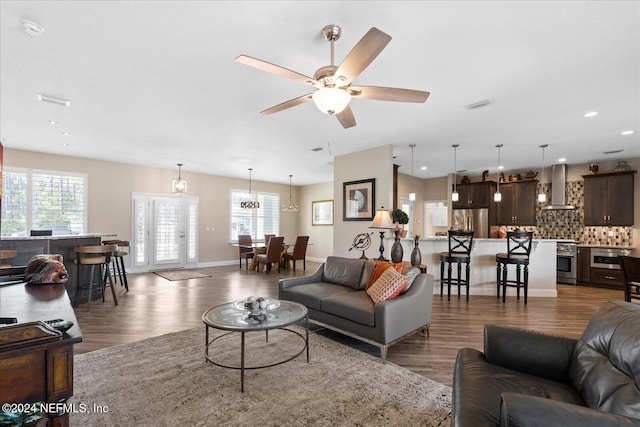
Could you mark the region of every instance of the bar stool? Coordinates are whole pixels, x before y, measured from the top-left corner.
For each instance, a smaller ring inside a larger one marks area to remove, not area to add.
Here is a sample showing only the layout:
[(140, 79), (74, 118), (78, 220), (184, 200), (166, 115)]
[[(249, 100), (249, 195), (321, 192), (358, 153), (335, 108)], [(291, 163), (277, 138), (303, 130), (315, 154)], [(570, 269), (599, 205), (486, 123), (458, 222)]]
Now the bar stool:
[[(443, 295), (443, 286), (446, 279), (448, 290), (448, 300), (450, 300), (452, 283), (458, 286), (458, 298), (460, 298), (460, 290), (461, 286), (466, 286), (466, 300), (469, 301), (470, 254), (473, 242), (474, 231), (448, 231), (448, 252), (442, 252), (440, 255), (441, 299)], [(457, 263), (457, 278), (452, 278), (452, 264)], [(465, 270), (464, 279), (462, 276), (462, 264), (465, 264)], [(445, 269), (445, 263), (448, 263), (447, 276), (444, 275)]]
[(98, 265), (100, 281), (96, 284), (100, 286), (102, 293), (102, 301), (105, 302), (106, 281), (108, 278), (115, 305), (118, 305), (115, 289), (109, 267), (113, 253), (117, 251), (117, 245), (92, 245), (88, 246), (81, 246), (73, 248), (76, 255), (74, 262), (77, 266), (78, 280), (74, 302), (74, 306), (77, 306), (77, 302), (80, 294), (80, 272), (81, 266), (90, 266), (89, 292), (88, 299), (90, 305), (92, 290), (94, 285), (95, 273), (95, 267)]
[[(502, 287), (503, 299), (505, 303), (506, 291), (506, 286), (516, 287), (517, 297), (518, 301), (520, 298), (520, 286), (524, 291), (524, 304), (527, 304), (528, 288), (528, 284), (529, 260), (532, 242), (533, 232), (515, 231), (507, 232), (507, 253), (500, 253), (496, 254), (497, 271), (497, 297), (500, 298), (500, 287)], [(508, 264), (516, 265), (516, 280), (507, 280)], [(522, 266), (524, 266), (524, 275), (522, 278)]]
[(130, 242), (122, 240), (106, 240), (101, 242), (104, 245), (117, 245), (117, 250), (113, 254), (112, 260), (113, 262), (114, 277), (117, 273), (117, 276), (120, 280), (120, 284), (124, 286), (126, 291), (129, 292), (128, 282), (125, 268), (124, 257), (129, 254)]
[(15, 258), (17, 255), (17, 250), (12, 250), (7, 249), (3, 250), (0, 250), (0, 268), (10, 268), (11, 264), (6, 262), (5, 260), (9, 260)]

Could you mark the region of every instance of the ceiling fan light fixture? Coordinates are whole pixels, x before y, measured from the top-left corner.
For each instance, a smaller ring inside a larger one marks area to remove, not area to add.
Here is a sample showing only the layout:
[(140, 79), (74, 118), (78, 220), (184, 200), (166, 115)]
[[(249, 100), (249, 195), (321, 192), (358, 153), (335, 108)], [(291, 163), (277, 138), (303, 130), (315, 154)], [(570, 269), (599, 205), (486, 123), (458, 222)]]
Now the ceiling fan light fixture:
[(328, 115), (340, 114), (347, 106), (350, 103), (351, 97), (347, 91), (336, 87), (325, 87), (320, 89), (319, 89), (312, 94), (312, 99), (319, 110)]

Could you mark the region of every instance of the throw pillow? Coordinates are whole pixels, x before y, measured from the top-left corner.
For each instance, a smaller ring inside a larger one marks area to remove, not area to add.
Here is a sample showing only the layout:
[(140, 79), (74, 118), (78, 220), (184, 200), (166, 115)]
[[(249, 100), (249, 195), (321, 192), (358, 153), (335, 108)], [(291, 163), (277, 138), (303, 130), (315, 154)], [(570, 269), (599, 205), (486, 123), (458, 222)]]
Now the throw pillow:
[(387, 268), (378, 279), (366, 292), (372, 299), (376, 303), (391, 299), (397, 297), (405, 286), (409, 279), (392, 268)]
[(403, 294), (408, 291), (418, 275), (422, 273), (420, 271), (418, 268), (410, 267), (407, 272), (403, 272), (403, 275), (408, 278), (408, 282), (407, 283), (401, 292), (401, 294)]
[(366, 286), (365, 289), (369, 289), (378, 279), (384, 272), (387, 269), (391, 267), (397, 271), (397, 272), (402, 273), (403, 271), (403, 264), (399, 263), (395, 264), (391, 262), (376, 260), (374, 260), (374, 266)]

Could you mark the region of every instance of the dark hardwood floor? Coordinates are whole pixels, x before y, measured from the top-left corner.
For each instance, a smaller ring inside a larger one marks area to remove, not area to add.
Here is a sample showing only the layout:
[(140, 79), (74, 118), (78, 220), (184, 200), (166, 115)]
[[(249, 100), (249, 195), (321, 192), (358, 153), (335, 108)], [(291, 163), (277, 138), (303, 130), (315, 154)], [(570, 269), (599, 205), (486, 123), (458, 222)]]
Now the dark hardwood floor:
[[(244, 271), (235, 266), (197, 269), (212, 277), (179, 281), (169, 281), (152, 273), (128, 274), (130, 292), (125, 293), (124, 288), (117, 284), (119, 306), (114, 306), (109, 290), (104, 305), (100, 300), (78, 306), (75, 311), (84, 336), (83, 342), (75, 346), (77, 354), (173, 332), (203, 326), (201, 318), (203, 312), (215, 305), (244, 298), (251, 295), (277, 297), (277, 283), (280, 278), (306, 275), (298, 264), (298, 271), (284, 270), (280, 273), (273, 271), (269, 274)], [(511, 297), (505, 303), (492, 296), (471, 296), (468, 303), (462, 298), (452, 297), (451, 302), (435, 294), (432, 307), (433, 313), (429, 339), (418, 332), (389, 348), (387, 360), (446, 385), (452, 385), (452, 369), (458, 349), (462, 347), (482, 348), (483, 325), (488, 323), (525, 328), (571, 337), (579, 337), (595, 309), (606, 300), (623, 300), (623, 291), (568, 285), (558, 285), (558, 298), (529, 298), (527, 306)], [(380, 355), (377, 348), (330, 331), (318, 330), (316, 332), (374, 355)], [(307, 262), (307, 275), (317, 269), (318, 263)]]

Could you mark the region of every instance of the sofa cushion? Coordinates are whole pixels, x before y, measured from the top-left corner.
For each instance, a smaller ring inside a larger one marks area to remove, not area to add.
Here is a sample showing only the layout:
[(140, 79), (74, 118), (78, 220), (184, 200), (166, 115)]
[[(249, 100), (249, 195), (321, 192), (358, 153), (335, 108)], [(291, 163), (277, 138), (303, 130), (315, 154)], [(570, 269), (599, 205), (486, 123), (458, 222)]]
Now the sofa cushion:
[(324, 266), (322, 281), (339, 285), (346, 286), (355, 290), (359, 290), (360, 286), (360, 281), (364, 270), (365, 260), (339, 257), (329, 256)]
[(366, 290), (367, 294), (370, 296), (374, 303), (385, 301), (397, 297), (406, 285), (410, 278), (399, 273), (394, 268), (387, 268), (373, 285)]
[(592, 317), (575, 349), (570, 371), (573, 386), (579, 391), (589, 407), (599, 410), (640, 419), (640, 327), (640, 306), (631, 303), (615, 302), (607, 302), (600, 307)]
[(321, 302), (321, 307), (324, 312), (330, 314), (371, 327), (375, 327), (375, 312), (374, 303), (364, 290), (353, 292), (324, 298)]
[(422, 273), (421, 272), (418, 268), (414, 267), (403, 268), (403, 273), (401, 273), (409, 279), (404, 287), (401, 292), (401, 294), (403, 294), (408, 291), (418, 275)]
[(397, 272), (402, 273), (404, 267), (402, 263), (395, 263), (384, 261), (374, 260), (374, 266), (366, 286), (365, 289), (369, 289), (378, 279), (384, 272), (388, 268), (394, 268)]
[(328, 283), (308, 283), (289, 287), (282, 290), (282, 299), (298, 302), (311, 309), (322, 311), (321, 300), (327, 297), (347, 294), (356, 292), (350, 288), (340, 285)]
[(364, 290), (362, 289), (366, 289), (368, 282), (375, 265), (375, 260), (370, 259), (366, 259), (364, 267), (362, 277), (361, 277), (359, 289)]

